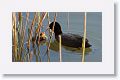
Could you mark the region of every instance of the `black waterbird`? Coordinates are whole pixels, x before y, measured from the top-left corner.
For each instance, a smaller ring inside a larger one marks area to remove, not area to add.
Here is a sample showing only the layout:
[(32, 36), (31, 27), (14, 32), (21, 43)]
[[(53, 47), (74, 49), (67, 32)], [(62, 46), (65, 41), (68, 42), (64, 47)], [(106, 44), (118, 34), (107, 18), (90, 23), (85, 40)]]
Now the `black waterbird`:
[[(62, 41), (62, 45), (70, 47), (79, 48), (83, 47), (82, 46), (83, 37), (79, 35), (70, 33), (64, 33), (62, 32), (61, 25), (57, 22), (55, 22), (54, 28), (55, 38), (58, 42), (59, 40), (59, 35), (61, 35), (61, 41), (62, 39), (61, 43)], [(88, 39), (86, 39), (85, 44), (85, 48), (91, 47), (92, 46), (88, 43)], [(51, 28), (49, 29), (53, 29), (53, 26), (54, 22), (50, 23), (49, 27)]]

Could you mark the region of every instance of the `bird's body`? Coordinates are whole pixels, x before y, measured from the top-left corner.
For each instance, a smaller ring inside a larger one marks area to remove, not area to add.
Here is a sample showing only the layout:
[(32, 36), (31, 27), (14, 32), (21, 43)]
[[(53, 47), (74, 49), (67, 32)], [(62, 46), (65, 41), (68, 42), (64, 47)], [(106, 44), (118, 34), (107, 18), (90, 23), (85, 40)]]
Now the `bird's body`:
[[(70, 47), (78, 48), (82, 47), (82, 43), (83, 37), (79, 35), (70, 33), (62, 33), (61, 27), (59, 23), (57, 22), (55, 22), (54, 30), (55, 36), (55, 38), (58, 42), (59, 40), (59, 35), (61, 35), (62, 45), (64, 45)], [(86, 39), (85, 44), (86, 49), (87, 48), (92, 46), (88, 43), (88, 39)], [(53, 22), (52, 22), (49, 27), (50, 27), (51, 30), (53, 26)]]
[[(82, 47), (82, 41), (83, 37), (79, 35), (70, 33), (63, 33), (61, 34), (61, 38), (62, 42), (61, 40), (62, 44), (62, 45), (76, 48)], [(91, 46), (88, 42), (87, 38), (86, 41), (86, 47), (85, 45), (86, 48)], [(57, 36), (55, 36), (56, 39), (59, 43), (59, 37)]]

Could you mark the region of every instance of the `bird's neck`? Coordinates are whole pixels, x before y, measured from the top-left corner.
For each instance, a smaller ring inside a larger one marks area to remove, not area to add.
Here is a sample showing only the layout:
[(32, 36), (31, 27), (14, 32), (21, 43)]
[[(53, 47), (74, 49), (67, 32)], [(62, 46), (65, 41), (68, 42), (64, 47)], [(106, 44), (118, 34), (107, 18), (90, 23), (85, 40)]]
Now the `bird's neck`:
[[(55, 39), (59, 40), (59, 35), (56, 35), (55, 33)], [(61, 33), (60, 35), (62, 35)]]

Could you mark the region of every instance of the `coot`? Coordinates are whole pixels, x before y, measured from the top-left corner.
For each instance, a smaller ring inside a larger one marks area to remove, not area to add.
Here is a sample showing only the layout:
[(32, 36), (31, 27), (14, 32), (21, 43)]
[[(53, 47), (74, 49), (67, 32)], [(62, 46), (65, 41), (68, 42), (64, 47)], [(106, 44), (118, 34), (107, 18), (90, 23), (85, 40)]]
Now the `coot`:
[[(37, 46), (38, 44), (39, 46), (40, 42), (45, 42), (47, 38), (45, 32), (41, 32), (41, 33), (36, 36), (38, 37), (32, 37), (32, 43), (35, 44), (36, 41)], [(34, 46), (35, 45), (33, 45), (33, 46)]]
[[(79, 48), (83, 47), (82, 46), (82, 41), (83, 37), (79, 35), (70, 33), (64, 33), (62, 32), (60, 24), (57, 22), (55, 22), (54, 31), (55, 35), (55, 39), (59, 42), (59, 35), (61, 35), (61, 41), (62, 39), (61, 43), (62, 41), (62, 45), (70, 47)], [(87, 48), (92, 46), (88, 43), (88, 39), (86, 39), (85, 43), (86, 41), (85, 46)], [(52, 23), (51, 22), (49, 26), (51, 30), (53, 27), (54, 22), (53, 22)]]

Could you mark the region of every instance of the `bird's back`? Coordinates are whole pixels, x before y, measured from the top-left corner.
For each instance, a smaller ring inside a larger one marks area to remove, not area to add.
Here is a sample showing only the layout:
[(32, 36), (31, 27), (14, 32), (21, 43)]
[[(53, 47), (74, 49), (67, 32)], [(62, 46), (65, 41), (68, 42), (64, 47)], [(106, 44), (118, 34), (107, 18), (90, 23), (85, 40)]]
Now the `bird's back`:
[[(65, 34), (64, 32), (61, 36), (62, 42), (62, 44), (66, 46), (78, 48), (78, 47), (82, 47), (82, 37), (79, 35), (74, 34), (70, 33)], [(58, 42), (59, 40), (58, 36), (57, 38), (56, 38)]]

